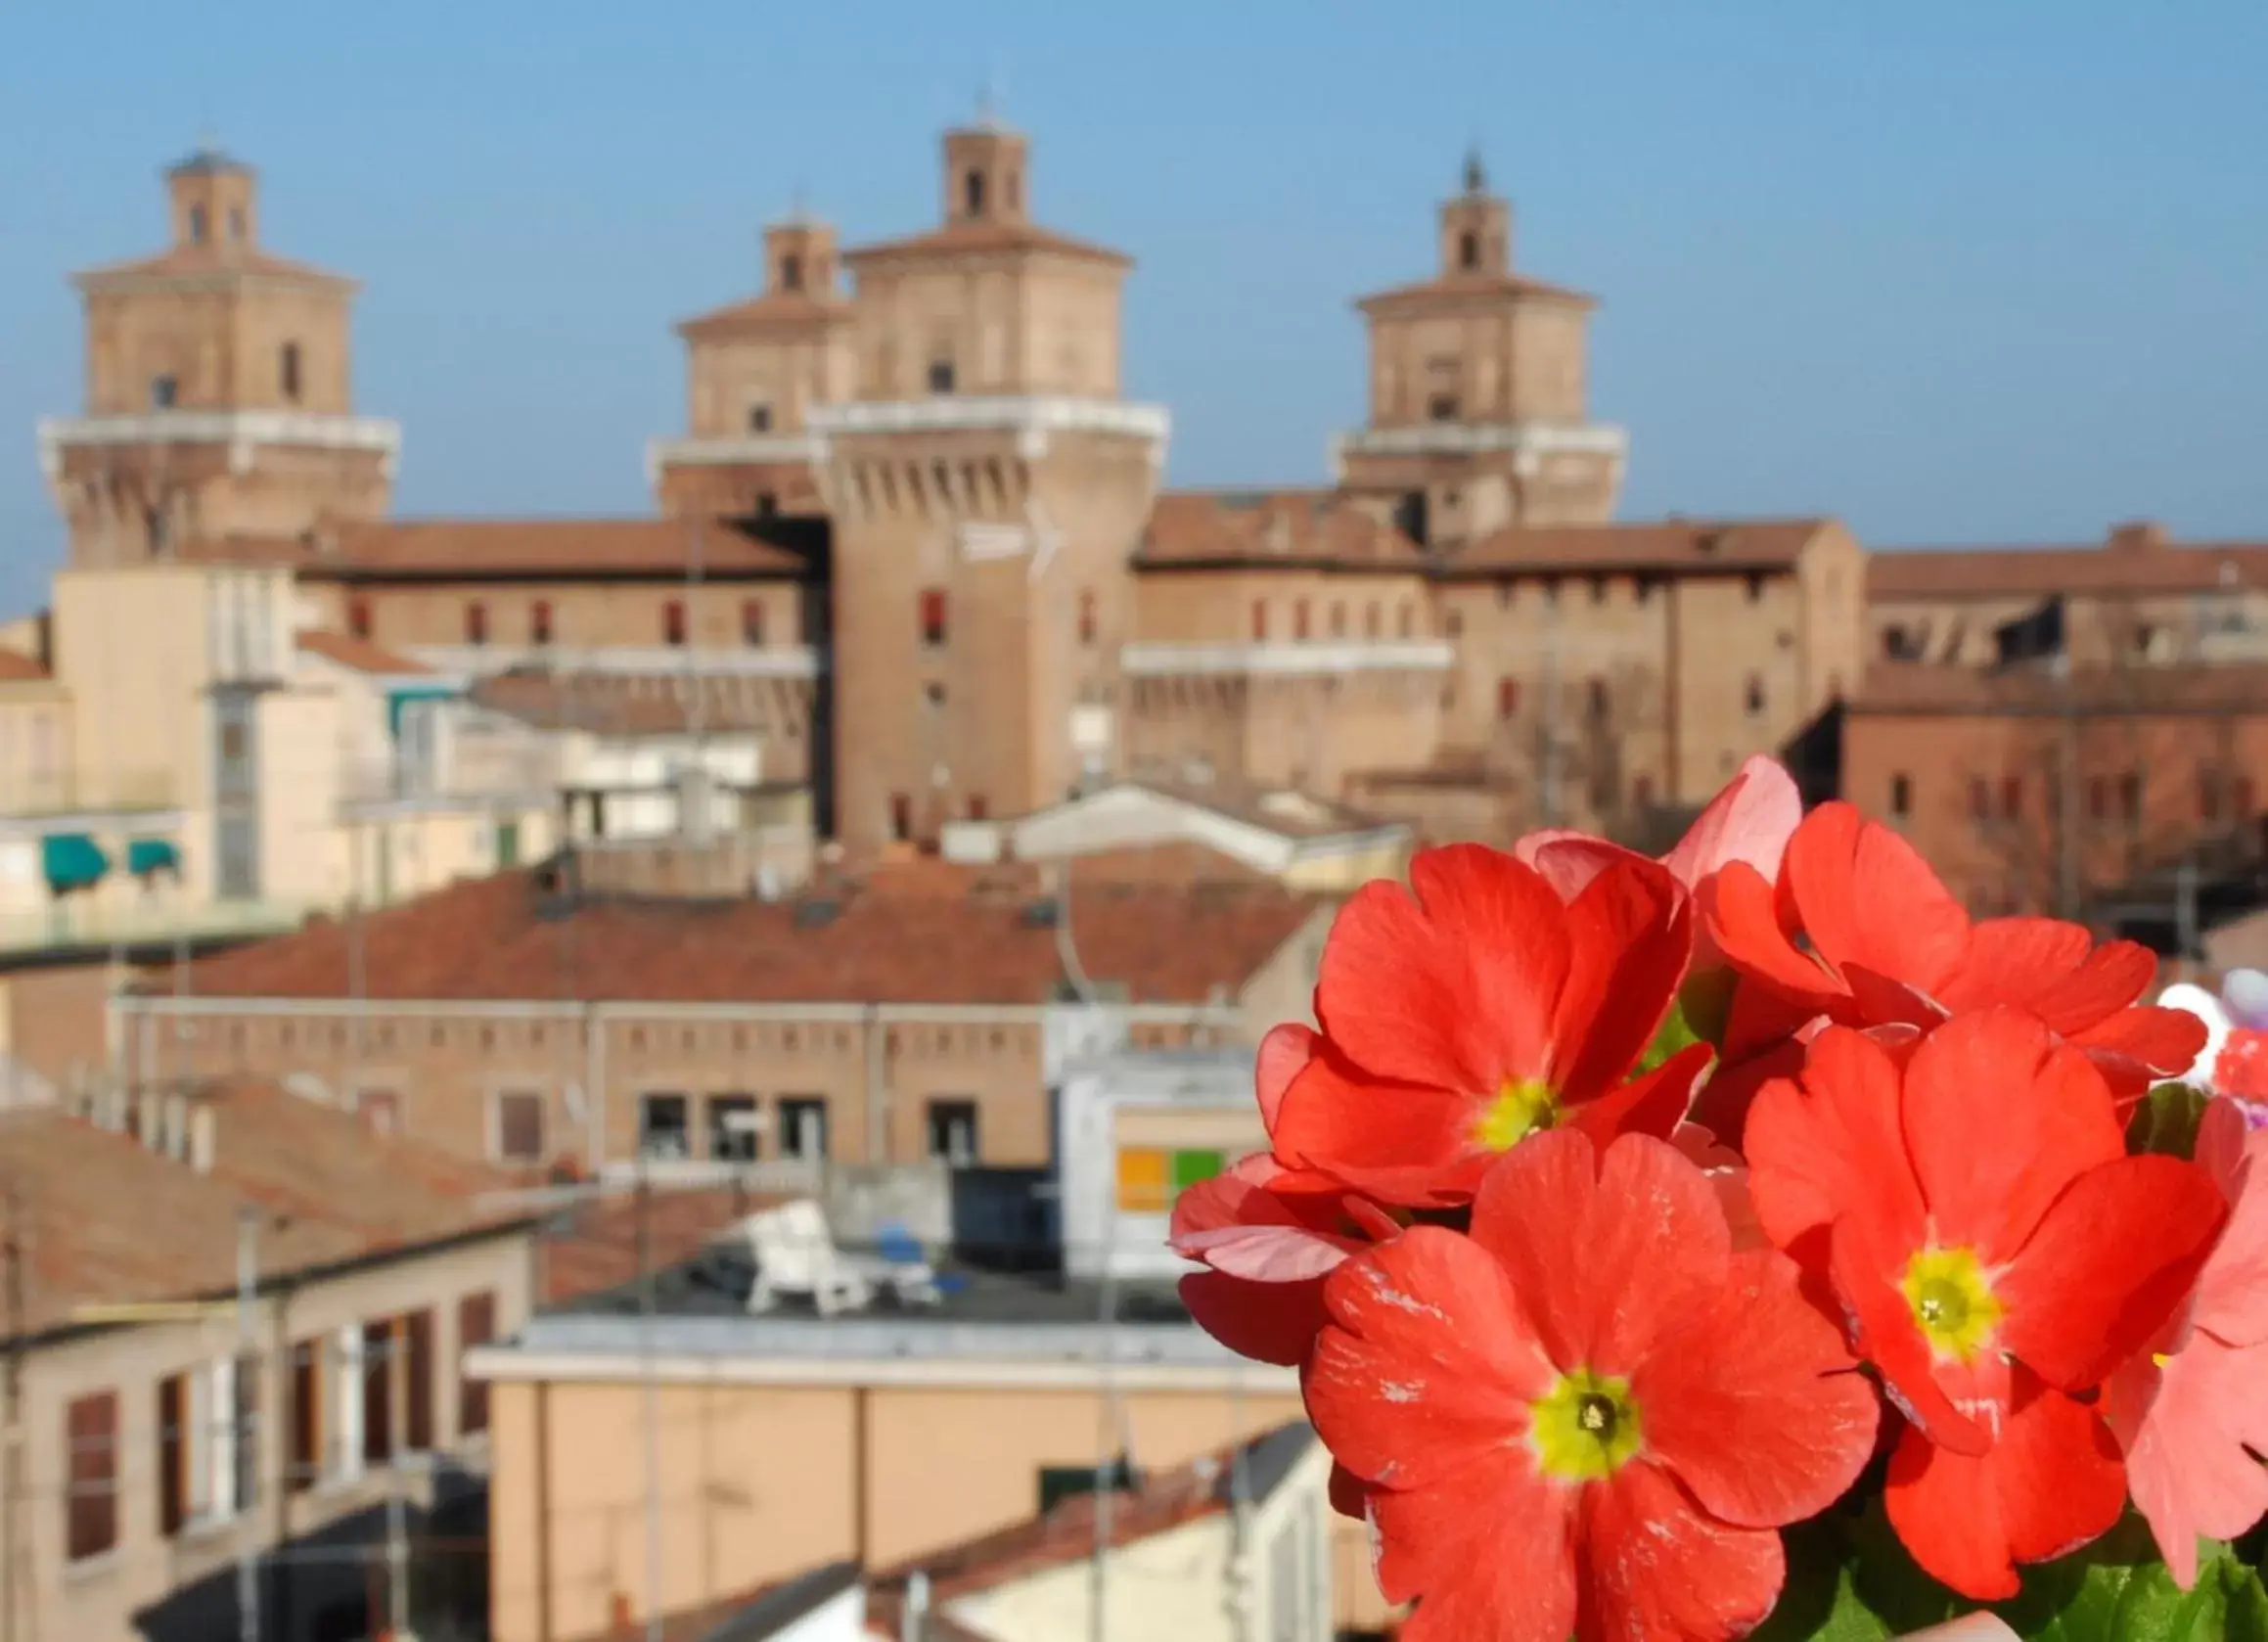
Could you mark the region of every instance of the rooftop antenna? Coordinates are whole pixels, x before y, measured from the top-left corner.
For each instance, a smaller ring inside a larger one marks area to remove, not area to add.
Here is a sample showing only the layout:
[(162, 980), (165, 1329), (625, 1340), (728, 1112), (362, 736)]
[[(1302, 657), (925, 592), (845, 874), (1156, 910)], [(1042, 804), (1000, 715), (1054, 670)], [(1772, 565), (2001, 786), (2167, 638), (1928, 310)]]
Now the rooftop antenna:
[(1465, 192), (1473, 197), (1486, 193), (1487, 181), (1479, 141), (1476, 134), (1468, 144), (1464, 161), (1463, 174)]
[(1006, 95), (1006, 71), (996, 63), (993, 69), (979, 85), (976, 102), (977, 123), (980, 128), (997, 129), (1002, 123), (1000, 110)]

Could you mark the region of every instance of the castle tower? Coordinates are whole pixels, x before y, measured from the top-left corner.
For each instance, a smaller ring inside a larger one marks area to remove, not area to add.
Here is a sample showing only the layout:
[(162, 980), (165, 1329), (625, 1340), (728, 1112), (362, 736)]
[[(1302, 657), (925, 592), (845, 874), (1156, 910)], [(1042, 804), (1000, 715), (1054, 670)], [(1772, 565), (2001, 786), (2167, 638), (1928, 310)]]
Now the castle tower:
[(1587, 407), (1587, 329), (1594, 298), (1521, 276), (1514, 269), (1510, 206), (1491, 192), (1477, 154), (1467, 157), (1462, 190), (1438, 208), (1438, 269), (1430, 279), (1363, 297), (1358, 303), (1369, 331), (1370, 414), (1367, 426), (1335, 441), (1334, 460), (1342, 491), (1428, 545), (1446, 551), (1503, 525), (1605, 523), (1613, 513), (1628, 444), (1622, 429), (1592, 422)]
[(1150, 508), (1168, 432), (1164, 411), (1120, 398), (1120, 293), (1129, 258), (1042, 229), (1030, 221), (1026, 139), (989, 119), (944, 134), (941, 224), (926, 234), (846, 252), (855, 281), (855, 397), (812, 412), (832, 519), (839, 834), (854, 849), (903, 839), (928, 843), (954, 817), (1008, 814), (1058, 798), (1113, 759), (1119, 648), (1130, 634), (1131, 558)]
[(799, 210), (764, 230), (764, 284), (755, 296), (685, 321), (676, 328), (687, 346), (687, 435), (652, 444), (648, 464), (661, 511), (674, 516), (735, 517), (817, 510), (816, 442), (808, 431), (811, 410), (851, 396), (854, 365), (850, 304), (840, 294), (836, 230)]
[(260, 246), (256, 177), (249, 167), (204, 148), (166, 172), (171, 244), (159, 255), (78, 273), (86, 323), (86, 402), (83, 416), (41, 422), (38, 439), (43, 470), (69, 525), (69, 563), (92, 568), (185, 557), (286, 557), (321, 523), (375, 519), (386, 511), (399, 438), (396, 424), (353, 415), (350, 390), (352, 281), (268, 254)]

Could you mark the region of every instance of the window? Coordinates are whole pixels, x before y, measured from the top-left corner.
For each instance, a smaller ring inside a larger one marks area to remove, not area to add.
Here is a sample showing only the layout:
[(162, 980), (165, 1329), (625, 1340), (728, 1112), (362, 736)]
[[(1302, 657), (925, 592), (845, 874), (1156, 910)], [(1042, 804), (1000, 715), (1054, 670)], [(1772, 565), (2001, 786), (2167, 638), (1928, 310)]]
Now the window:
[(965, 174), (964, 183), (965, 214), (972, 216), (979, 215), (983, 208), (985, 192), (983, 172), (973, 168)]
[(1912, 810), (1912, 784), (1910, 775), (1904, 772), (1894, 772), (1890, 779), (1889, 811), (1893, 818), (1905, 819), (1910, 817)]
[(750, 433), (761, 434), (770, 432), (772, 425), (772, 410), (768, 403), (754, 403), (749, 406), (748, 413), (748, 426)]
[(108, 1390), (74, 1399), (67, 1405), (64, 1432), (67, 1453), (67, 1557), (71, 1562), (83, 1561), (113, 1549), (117, 1541), (117, 1395)]
[(174, 407), (177, 396), (177, 381), (172, 375), (161, 375), (153, 379), (151, 386), (151, 401), (153, 408), (163, 410)]
[(2131, 772), (2120, 778), (2120, 810), (2122, 818), (2130, 822), (2140, 819), (2142, 799), (2142, 776), (2138, 773)]
[(928, 384), (930, 391), (936, 394), (949, 394), (955, 391), (955, 365), (950, 359), (931, 360), (928, 368)]
[(1304, 641), (1310, 637), (1309, 604), (1305, 598), (1294, 600), (1293, 608), (1293, 636), (1295, 640)]
[(1520, 688), (1518, 680), (1511, 677), (1499, 677), (1497, 689), (1497, 714), (1500, 719), (1510, 720), (1518, 713), (1520, 700)]
[(388, 1088), (362, 1088), (354, 1092), (353, 1109), (373, 1133), (389, 1136), (400, 1133), (400, 1097), (398, 1091)]
[(1097, 628), (1097, 614), (1096, 597), (1092, 589), (1082, 589), (1079, 595), (1077, 622), (1078, 641), (1083, 646), (1092, 646), (1095, 641)]
[(967, 799), (967, 816), (970, 821), (985, 821), (988, 817), (988, 799), (981, 794), (973, 794)]
[(466, 643), (475, 646), (484, 646), (488, 639), (487, 612), (483, 603), (475, 600), (466, 606), (464, 616)]
[(902, 842), (911, 838), (911, 801), (906, 794), (892, 794), (889, 800), (890, 836), (892, 840)]
[(927, 1123), (928, 1157), (958, 1168), (973, 1165), (978, 1157), (978, 1109), (975, 1100), (955, 1098), (932, 1098), (927, 1104)]
[(1122, 1454), (1100, 1466), (1042, 1466), (1038, 1470), (1039, 1514), (1044, 1517), (1066, 1500), (1095, 1491), (1099, 1475), (1102, 1484), (1114, 1492), (1130, 1490), (1137, 1485), (1134, 1471), (1128, 1460)]
[(1134, 1147), (1119, 1149), (1117, 1165), (1118, 1207), (1124, 1212), (1163, 1212), (1186, 1188), (1218, 1175), (1225, 1165), (1224, 1154), (1214, 1149), (1172, 1150)]
[(1587, 683), (1587, 712), (1593, 722), (1602, 722), (1608, 717), (1610, 708), (1610, 691), (1606, 679), (1594, 677)]
[(1453, 394), (1434, 394), (1429, 398), (1428, 411), (1429, 419), (1438, 422), (1452, 422), (1457, 419), (1459, 407), (1457, 397)]
[(1480, 258), (1479, 239), (1473, 231), (1466, 231), (1459, 236), (1459, 267), (1465, 270), (1474, 270), (1479, 266)]
[(297, 342), (287, 342), (281, 346), (279, 360), (279, 376), (282, 394), (286, 400), (296, 404), (300, 399), (302, 391), (301, 351)]
[(2250, 821), (2255, 812), (2253, 780), (2250, 776), (2241, 774), (2233, 778), (2230, 787), (2230, 801), (2231, 819), (2242, 824)]
[(495, 1297), (485, 1292), (464, 1297), (459, 1300), (457, 1315), (459, 1358), (458, 1428), (461, 1437), (486, 1432), (489, 1412), (487, 1383), (466, 1373), (463, 1366), (467, 1353), (493, 1341), (496, 1331)]
[(948, 641), (947, 593), (941, 588), (926, 588), (919, 594), (919, 619), (922, 642), (928, 647), (940, 647)]
[(1334, 601), (1330, 607), (1329, 616), (1331, 636), (1336, 639), (1343, 638), (1346, 634), (1347, 622), (1347, 613), (1343, 602)]
[(2001, 794), (2001, 813), (2004, 819), (2015, 819), (2021, 814), (2023, 782), (2019, 775), (2011, 774), (2003, 778)]
[(1366, 605), (1364, 618), (1364, 637), (1375, 640), (1383, 636), (1383, 618), (1381, 607), (1374, 601)]
[(1746, 679), (1745, 694), (1746, 710), (1749, 716), (1757, 716), (1763, 712), (1765, 705), (1765, 687), (1761, 674), (1751, 672)]
[(1909, 660), (1909, 638), (1904, 625), (1893, 623), (1883, 627), (1881, 637), (1883, 657), (1888, 660)]
[(803, 285), (802, 263), (800, 256), (794, 253), (783, 254), (780, 265), (780, 283), (783, 290), (790, 292), (799, 292)]
[(756, 493), (755, 504), (755, 514), (761, 518), (771, 518), (779, 512), (778, 495), (770, 490), (762, 490)]
[(1607, 602), (1609, 591), (1608, 578), (1600, 574), (1589, 577), (1589, 589), (1592, 605), (1597, 606), (1603, 605)]
[(691, 1156), (690, 1103), (688, 1095), (672, 1092), (649, 1092), (641, 1095), (639, 1105), (639, 1154), (651, 1159), (683, 1159)]
[(763, 605), (760, 600), (750, 598), (743, 601), (740, 613), (741, 633), (744, 644), (752, 647), (760, 647), (764, 642), (765, 621)]
[(545, 1154), (545, 1103), (542, 1094), (532, 1091), (507, 1090), (496, 1095), (496, 1130), (494, 1155), (504, 1162), (540, 1162)]
[(1251, 637), (1254, 642), (1264, 642), (1268, 636), (1268, 615), (1266, 601), (1262, 599), (1253, 599), (1251, 606)]
[(2108, 819), (2109, 813), (2108, 782), (2102, 777), (2092, 777), (2088, 783), (2088, 813), (2091, 820), (2100, 822)]
[(1400, 638), (1409, 639), (1414, 635), (1414, 623), (1415, 617), (1414, 607), (1410, 602), (1405, 602), (1398, 608), (1397, 618), (1397, 633)]
[(1765, 583), (1765, 577), (1758, 573), (1750, 573), (1746, 578), (1746, 593), (1747, 602), (1752, 605), (1762, 601)]
[(364, 639), (371, 637), (373, 631), (372, 609), (367, 598), (359, 595), (349, 599), (347, 615), (348, 629), (351, 636)]
[(673, 599), (664, 602), (662, 609), (662, 632), (665, 644), (674, 647), (683, 647), (687, 641), (687, 625), (686, 607), (682, 600)]
[(406, 1377), (404, 1419), (407, 1452), (429, 1453), (435, 1443), (433, 1314), (430, 1308), (411, 1312), (398, 1320), (397, 1339)]
[(228, 214), (229, 239), (233, 242), (241, 243), (246, 237), (247, 220), (245, 211), (240, 207), (232, 207)]
[(299, 1341), (291, 1349), (290, 1424), (286, 1485), (291, 1492), (306, 1492), (323, 1474), (322, 1419), (323, 1409), (321, 1387), (325, 1345), (320, 1339)]
[(808, 1162), (824, 1161), (828, 1154), (828, 1117), (826, 1100), (821, 1097), (782, 1097), (778, 1103), (781, 1157)]
[(392, 1391), (393, 1373), (392, 1325), (391, 1319), (370, 1322), (360, 1329), (361, 1460), (366, 1465), (384, 1465), (393, 1456)]
[(250, 1437), (256, 1425), (257, 1358), (248, 1356), (217, 1361), (159, 1382), (157, 1396), (160, 1530), (169, 1537), (190, 1524), (225, 1521), (257, 1502), (257, 1443)]
[(206, 209), (203, 205), (192, 205), (189, 215), (190, 238), (194, 244), (204, 244), (207, 237), (208, 225)]
[(745, 1093), (721, 1093), (708, 1096), (706, 1103), (706, 1122), (708, 1157), (718, 1162), (752, 1163), (760, 1156), (759, 1115), (756, 1096)]
[(187, 1462), (189, 1439), (186, 1377), (172, 1374), (158, 1385), (157, 1411), (159, 1452), (159, 1527), (162, 1537), (173, 1537), (189, 1518)]

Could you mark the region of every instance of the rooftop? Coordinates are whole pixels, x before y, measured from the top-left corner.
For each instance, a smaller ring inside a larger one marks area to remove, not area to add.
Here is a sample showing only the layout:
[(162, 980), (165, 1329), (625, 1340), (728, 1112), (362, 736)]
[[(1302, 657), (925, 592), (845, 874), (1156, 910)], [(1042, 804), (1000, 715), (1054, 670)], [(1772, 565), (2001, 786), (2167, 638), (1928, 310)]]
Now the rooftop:
[(300, 556), (301, 572), (313, 578), (351, 580), (559, 577), (683, 578), (692, 567), (698, 531), (703, 575), (715, 578), (800, 576), (810, 568), (801, 556), (731, 522), (598, 518), (403, 520), (340, 525), (333, 539)]
[(1451, 579), (1499, 575), (1508, 572), (1658, 571), (1663, 573), (1787, 570), (1795, 564), (1803, 550), (1832, 521), (1822, 518), (1775, 520), (1684, 520), (1592, 525), (1514, 526), (1485, 535), (1442, 559), (1435, 573)]
[(2158, 525), (2147, 521), (2115, 526), (2103, 543), (2086, 545), (2009, 546), (1877, 550), (1868, 561), (1868, 593), (1872, 600), (2094, 594), (2177, 595), (2268, 586), (2268, 540), (2177, 543)]
[(2081, 669), (2065, 674), (2031, 666), (1992, 669), (1919, 662), (1887, 662), (1872, 665), (1846, 710), (1860, 715), (2061, 715), (2069, 711), (2088, 716), (2229, 714), (2268, 716), (2268, 666), (2253, 664), (2178, 666), (2139, 663), (2131, 666)]
[(1397, 307), (1427, 306), (1466, 300), (1539, 299), (1595, 307), (1598, 298), (1581, 292), (1518, 275), (1474, 272), (1442, 275), (1378, 292), (1358, 298), (1355, 305), (1367, 314)]
[(1102, 262), (1121, 268), (1131, 267), (1134, 259), (1125, 253), (1021, 221), (972, 220), (955, 222), (907, 237), (851, 248), (842, 254), (845, 262), (851, 264), (970, 254), (1026, 255), (1035, 254)]
[(527, 669), (500, 672), (476, 681), (468, 696), (475, 705), (543, 730), (575, 730), (611, 738), (667, 737), (689, 735), (697, 725), (706, 733), (723, 735), (780, 728), (777, 704), (763, 681), (737, 674), (666, 675)]
[(748, 332), (809, 329), (851, 322), (855, 305), (839, 296), (775, 290), (690, 317), (676, 325), (677, 334), (688, 338)]
[[(923, 860), (885, 866), (778, 901), (569, 900), (530, 870), (464, 882), (360, 918), (357, 932), (321, 917), (295, 933), (213, 956), (193, 966), (187, 988), (199, 997), (346, 997), (357, 979), (367, 998), (1042, 1005), (1060, 997), (1065, 979), (1054, 919), (1035, 915), (1043, 885), (1030, 869), (978, 868)], [(1099, 882), (1074, 874), (1069, 907), (1082, 965), (1091, 976), (1122, 986), (1128, 1003), (1196, 1005), (1235, 995), (1326, 904), (1253, 874), (1199, 882)]]
[(1257, 491), (1169, 491), (1157, 495), (1135, 562), (1138, 567), (1164, 569), (1179, 566), (1298, 566), (1332, 570), (1417, 570), (1424, 567), (1424, 550), (1406, 535), (1325, 490)]
[(5, 648), (0, 648), (0, 683), (47, 682), (52, 675), (37, 660)]
[(513, 1184), (511, 1175), (466, 1163), (414, 1140), (379, 1137), (356, 1117), (259, 1081), (237, 1080), (186, 1092), (186, 1111), (209, 1113), (210, 1129), (208, 1162), (201, 1168), (194, 1141), (170, 1157), (122, 1130), (111, 1130), (56, 1108), (0, 1113), (0, 1178), (15, 1204), (13, 1232), (25, 1246), (23, 1330), (33, 1336), (68, 1325), (80, 1305), (224, 1296), (235, 1291), (240, 1210), (250, 1208), (261, 1215), (258, 1249), (261, 1278), (310, 1272), (528, 1222), (527, 1214), (478, 1207), (477, 1195)]
[(330, 630), (307, 630), (296, 635), (297, 649), (357, 672), (379, 675), (428, 675), (431, 670), (424, 664), (386, 649), (365, 638)]

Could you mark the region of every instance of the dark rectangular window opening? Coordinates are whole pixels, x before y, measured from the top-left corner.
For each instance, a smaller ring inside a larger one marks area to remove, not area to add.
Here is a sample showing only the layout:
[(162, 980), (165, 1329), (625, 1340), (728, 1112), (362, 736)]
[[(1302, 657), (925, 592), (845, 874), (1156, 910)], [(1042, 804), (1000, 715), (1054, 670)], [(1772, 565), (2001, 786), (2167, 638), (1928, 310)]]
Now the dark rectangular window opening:
[(460, 1365), (458, 1403), (458, 1428), (461, 1436), (471, 1436), (485, 1432), (489, 1424), (488, 1383), (465, 1373), (462, 1365), (472, 1349), (488, 1345), (495, 1339), (496, 1323), (495, 1297), (488, 1292), (461, 1298), (458, 1307), (458, 1358)]
[(708, 1156), (713, 1162), (753, 1163), (761, 1156), (759, 1128), (760, 1117), (756, 1096), (745, 1093), (721, 1093), (708, 1096), (706, 1103), (706, 1121)]
[(65, 1411), (67, 1557), (74, 1563), (111, 1551), (117, 1543), (117, 1479), (118, 1399), (115, 1391), (106, 1391), (71, 1399)]
[(1892, 816), (1899, 819), (1909, 818), (1912, 812), (1912, 785), (1910, 776), (1904, 772), (1892, 773), (1890, 784), (1889, 809)]
[(927, 588), (922, 591), (919, 598), (919, 622), (922, 641), (925, 646), (933, 648), (942, 646), (948, 641), (947, 593), (941, 588)]
[(893, 841), (904, 842), (912, 837), (912, 808), (909, 797), (903, 794), (893, 794), (889, 800), (889, 818), (890, 836)]
[(363, 1459), (366, 1464), (381, 1465), (389, 1462), (394, 1452), (392, 1405), (394, 1332), (392, 1319), (366, 1324), (362, 1331), (362, 1342)]
[(552, 643), (554, 634), (553, 607), (550, 601), (538, 599), (530, 605), (529, 619), (530, 636), (533, 643), (540, 646)]
[(483, 603), (476, 601), (467, 605), (465, 612), (465, 636), (468, 643), (474, 646), (484, 646), (488, 641), (488, 631), (487, 611)]
[(664, 642), (671, 647), (683, 647), (687, 641), (687, 613), (684, 601), (672, 599), (664, 603), (662, 613), (662, 626)]
[(642, 1157), (660, 1160), (683, 1159), (691, 1157), (690, 1101), (686, 1094), (674, 1092), (649, 1092), (641, 1095), (639, 1102), (639, 1152)]
[(768, 433), (772, 427), (772, 410), (768, 404), (753, 404), (748, 410), (748, 424), (749, 432), (760, 434)]
[(808, 1162), (824, 1161), (828, 1155), (828, 1102), (822, 1097), (782, 1097), (777, 1104), (780, 1157)]
[(763, 605), (759, 599), (743, 600), (741, 608), (741, 631), (744, 644), (752, 647), (760, 647), (764, 642), (765, 625)]
[(955, 1167), (973, 1166), (978, 1159), (979, 1117), (977, 1103), (971, 1098), (931, 1098), (927, 1105), (927, 1155), (932, 1160), (944, 1162)]
[(286, 1477), (287, 1488), (295, 1493), (307, 1491), (320, 1478), (322, 1470), (322, 1406), (320, 1390), (325, 1347), (321, 1341), (303, 1340), (292, 1346), (290, 1386), (290, 1445)]
[(928, 366), (928, 386), (930, 392), (937, 394), (949, 394), (955, 391), (955, 366), (951, 360), (934, 360)]
[(161, 375), (153, 379), (151, 386), (151, 401), (153, 408), (163, 410), (175, 407), (177, 399), (177, 379), (170, 375)]
[(403, 1349), (406, 1380), (405, 1398), (405, 1435), (407, 1451), (421, 1453), (429, 1452), (435, 1446), (433, 1315), (431, 1309), (421, 1309), (402, 1317), (398, 1335)]
[(545, 1154), (545, 1108), (543, 1095), (532, 1091), (503, 1091), (497, 1097), (497, 1155), (506, 1162), (540, 1162)]

